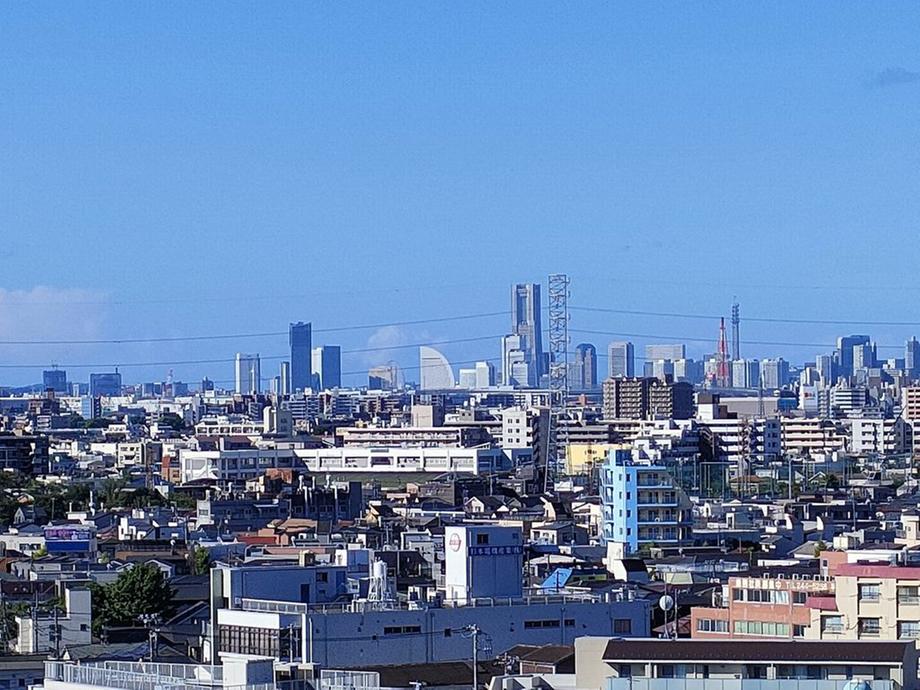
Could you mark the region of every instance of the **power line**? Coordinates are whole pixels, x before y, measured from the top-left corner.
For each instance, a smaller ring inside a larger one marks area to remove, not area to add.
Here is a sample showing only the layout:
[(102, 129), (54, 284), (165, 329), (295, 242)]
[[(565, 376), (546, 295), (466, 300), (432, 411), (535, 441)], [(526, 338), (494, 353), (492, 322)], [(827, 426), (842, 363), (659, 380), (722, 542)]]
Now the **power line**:
[[(19, 340), (0, 340), (0, 345), (79, 345), (126, 344), (180, 342), (209, 341), (287, 336), (289, 331), (268, 331), (229, 334), (194, 335), (190, 336), (139, 337), (102, 339)], [(313, 333), (333, 333), (401, 326), (420, 325), (468, 320), (508, 315), (510, 311), (499, 311), (462, 315), (370, 324), (353, 325), (312, 330)]]
[[(780, 323), (804, 325), (847, 325), (920, 327), (920, 322), (914, 321), (889, 321), (816, 319), (744, 316), (740, 321), (745, 322), (772, 323)], [(611, 308), (570, 306), (571, 310), (587, 312), (627, 315), (690, 319), (716, 321), (723, 315), (685, 313), (642, 310), (615, 309)]]
[[(182, 366), (208, 364), (222, 364), (235, 362), (235, 358), (217, 358), (215, 359), (177, 360), (146, 362), (136, 362), (120, 363), (116, 361), (111, 361), (103, 363), (56, 363), (55, 367), (71, 369), (115, 367), (121, 368), (165, 366)], [(363, 354), (375, 352), (384, 352), (403, 349), (412, 349), (424, 346), (435, 346), (500, 339), (502, 335), (481, 336), (416, 343), (402, 344), (346, 350), (342, 350), (340, 354)], [(48, 364), (1, 364), (0, 369), (42, 369), (47, 368)], [(259, 356), (260, 361), (284, 360), (289, 359), (290, 354)]]

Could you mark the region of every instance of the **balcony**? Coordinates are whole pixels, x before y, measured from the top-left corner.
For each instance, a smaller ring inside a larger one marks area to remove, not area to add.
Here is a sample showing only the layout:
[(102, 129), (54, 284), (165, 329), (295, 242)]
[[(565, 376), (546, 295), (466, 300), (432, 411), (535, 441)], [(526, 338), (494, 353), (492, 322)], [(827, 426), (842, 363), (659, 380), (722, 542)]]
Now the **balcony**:
[[(608, 678), (605, 690), (851, 690), (857, 685), (851, 680), (836, 680), (784, 679), (755, 679), (745, 678), (717, 679), (713, 678), (701, 679), (626, 678)], [(900, 685), (892, 680), (873, 680), (867, 682), (870, 690), (900, 690)]]

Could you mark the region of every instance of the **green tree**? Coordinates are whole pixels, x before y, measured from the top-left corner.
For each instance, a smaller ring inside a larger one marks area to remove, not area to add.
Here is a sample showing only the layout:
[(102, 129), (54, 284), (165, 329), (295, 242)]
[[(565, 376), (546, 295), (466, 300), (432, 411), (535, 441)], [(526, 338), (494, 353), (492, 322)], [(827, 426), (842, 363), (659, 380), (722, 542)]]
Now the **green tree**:
[(208, 550), (198, 546), (194, 546), (192, 552), (192, 572), (196, 575), (203, 575), (208, 573), (210, 569), (211, 558)]
[(819, 540), (814, 547), (814, 553), (813, 551), (815, 557), (819, 557), (822, 551), (827, 550), (827, 545), (823, 540)]
[(94, 632), (99, 633), (103, 627), (137, 625), (140, 617), (145, 614), (158, 614), (165, 617), (172, 611), (174, 592), (161, 570), (152, 564), (141, 564), (121, 574), (116, 581), (104, 586), (92, 585), (93, 624)]

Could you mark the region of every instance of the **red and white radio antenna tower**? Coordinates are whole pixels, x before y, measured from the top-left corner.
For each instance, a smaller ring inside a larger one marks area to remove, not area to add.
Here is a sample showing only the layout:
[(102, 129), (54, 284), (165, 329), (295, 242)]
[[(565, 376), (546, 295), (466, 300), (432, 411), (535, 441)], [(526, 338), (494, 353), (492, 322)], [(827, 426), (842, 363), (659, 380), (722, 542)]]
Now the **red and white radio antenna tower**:
[(729, 387), (730, 383), (728, 349), (728, 343), (726, 335), (725, 322), (724, 316), (720, 321), (720, 331), (718, 347), (718, 357), (717, 382), (720, 387)]

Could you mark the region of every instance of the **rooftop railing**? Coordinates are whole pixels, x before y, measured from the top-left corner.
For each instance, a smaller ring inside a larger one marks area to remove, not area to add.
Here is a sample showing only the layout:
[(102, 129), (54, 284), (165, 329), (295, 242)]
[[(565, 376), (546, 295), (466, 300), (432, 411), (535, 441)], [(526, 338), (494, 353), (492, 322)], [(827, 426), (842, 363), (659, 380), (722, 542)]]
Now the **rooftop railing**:
[(278, 686), (274, 683), (243, 685), (225, 685), (217, 678), (220, 674), (219, 667), (199, 666), (172, 664), (159, 664), (139, 662), (107, 662), (97, 665), (55, 661), (46, 661), (45, 666), (45, 681), (60, 682), (69, 684), (119, 690), (201, 690), (205, 688), (218, 688), (222, 690), (277, 690)]

